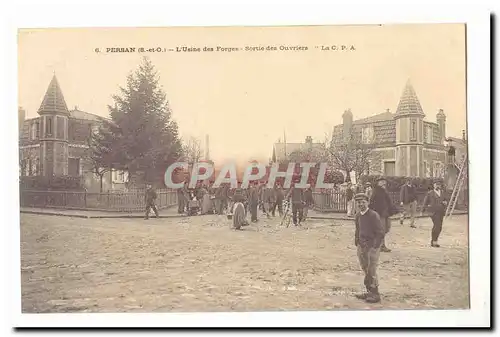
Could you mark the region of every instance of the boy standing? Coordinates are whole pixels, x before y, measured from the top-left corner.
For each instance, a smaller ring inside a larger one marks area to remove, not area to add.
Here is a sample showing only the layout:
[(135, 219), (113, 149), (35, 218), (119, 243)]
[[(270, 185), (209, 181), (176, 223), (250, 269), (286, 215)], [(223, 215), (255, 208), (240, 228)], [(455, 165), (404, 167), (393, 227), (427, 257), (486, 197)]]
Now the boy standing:
[(378, 289), (377, 269), (381, 246), (385, 233), (384, 227), (377, 212), (368, 208), (368, 198), (365, 194), (361, 193), (355, 196), (355, 200), (359, 210), (355, 218), (355, 244), (357, 248), (357, 253), (360, 265), (365, 275), (364, 282), (367, 292), (362, 294), (356, 295), (357, 298), (362, 299), (369, 303), (376, 303), (380, 302), (380, 297)]

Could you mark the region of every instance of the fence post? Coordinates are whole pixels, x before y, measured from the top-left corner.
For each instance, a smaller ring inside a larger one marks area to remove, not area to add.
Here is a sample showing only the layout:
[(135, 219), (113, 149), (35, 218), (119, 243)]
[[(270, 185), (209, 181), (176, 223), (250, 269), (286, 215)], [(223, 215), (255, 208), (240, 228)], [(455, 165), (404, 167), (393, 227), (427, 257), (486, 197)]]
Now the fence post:
[(107, 195), (107, 207), (109, 211), (110, 208), (110, 191), (108, 188)]
[(87, 208), (87, 192), (85, 189), (84, 194), (84, 208)]

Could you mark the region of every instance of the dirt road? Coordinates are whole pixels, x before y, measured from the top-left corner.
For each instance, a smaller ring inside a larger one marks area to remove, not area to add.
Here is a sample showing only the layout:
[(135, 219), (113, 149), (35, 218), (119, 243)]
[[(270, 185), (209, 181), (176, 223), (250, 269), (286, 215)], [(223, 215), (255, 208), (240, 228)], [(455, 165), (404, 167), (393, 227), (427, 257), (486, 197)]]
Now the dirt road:
[(304, 223), (307, 228), (278, 228), (279, 219), (262, 219), (258, 226), (247, 227), (244, 231), (229, 230), (229, 220), (215, 215), (194, 217), (183, 219), (85, 219), (21, 214), (22, 312), (141, 312), (202, 311), (324, 310), (339, 309), (467, 308), (469, 299), (468, 290), (468, 261), (467, 216), (458, 216), (445, 223), (439, 249), (429, 247), (431, 222), (429, 218), (417, 220), (417, 230), (394, 222), (387, 241), (393, 252), (381, 255), (379, 274), (382, 303), (370, 305), (356, 299), (353, 294), (363, 290), (363, 276), (358, 264), (353, 239), (353, 223), (349, 221), (312, 221)]

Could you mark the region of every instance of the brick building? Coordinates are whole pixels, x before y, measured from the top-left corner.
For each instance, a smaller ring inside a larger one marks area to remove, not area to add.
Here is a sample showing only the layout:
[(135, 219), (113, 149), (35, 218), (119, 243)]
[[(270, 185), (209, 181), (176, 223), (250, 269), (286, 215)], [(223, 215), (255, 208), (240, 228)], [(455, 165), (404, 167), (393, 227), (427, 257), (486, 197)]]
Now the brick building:
[[(20, 107), (18, 112), (20, 126), (19, 139), (20, 161), (20, 175), (31, 176), (37, 175), (52, 176), (77, 176), (82, 177), (85, 187), (91, 191), (100, 191), (100, 180), (92, 171), (92, 167), (87, 159), (88, 138), (98, 127), (100, 122), (104, 120), (103, 117), (79, 110), (76, 106), (72, 111), (68, 109), (56, 77), (54, 74), (38, 111), (38, 117), (26, 119), (26, 112)], [(103, 187), (104, 191), (124, 188), (127, 177), (126, 172), (114, 171), (106, 174), (103, 180)]]
[(365, 173), (392, 176), (435, 177), (443, 177), (446, 163), (447, 149), (445, 142), (446, 138), (446, 117), (443, 110), (439, 108), (435, 122), (424, 120), (425, 116), (413, 86), (408, 80), (401, 97), (395, 113), (391, 113), (389, 109), (383, 113), (359, 120), (353, 120), (353, 114), (350, 109), (345, 111), (342, 117), (343, 123), (334, 127), (333, 132), (332, 142), (337, 143), (343, 141), (351, 135), (363, 143), (372, 144), (374, 148), (370, 155), (369, 164)]

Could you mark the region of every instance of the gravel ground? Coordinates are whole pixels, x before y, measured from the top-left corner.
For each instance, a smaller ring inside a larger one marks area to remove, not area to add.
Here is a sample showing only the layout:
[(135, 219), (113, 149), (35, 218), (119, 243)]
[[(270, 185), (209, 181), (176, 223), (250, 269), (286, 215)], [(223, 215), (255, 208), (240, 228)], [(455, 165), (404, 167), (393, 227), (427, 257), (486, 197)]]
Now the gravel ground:
[(356, 299), (353, 294), (363, 290), (363, 276), (358, 263), (353, 243), (354, 227), (352, 221), (336, 220), (308, 220), (302, 228), (280, 227), (278, 219), (265, 219), (240, 231), (230, 229), (230, 220), (218, 215), (199, 216), (182, 219), (84, 219), (38, 215), (21, 214), (21, 242), (22, 308), (24, 313), (71, 312), (153, 312), (317, 310), (361, 309), (456, 309), (469, 307), (467, 216), (458, 215), (444, 223), (440, 248), (429, 248), (431, 222), (429, 218), (418, 219), (416, 230), (395, 221), (386, 242), (394, 252), (382, 254), (378, 271), (382, 303), (372, 305)]

